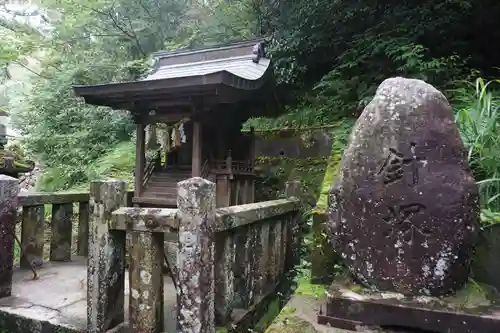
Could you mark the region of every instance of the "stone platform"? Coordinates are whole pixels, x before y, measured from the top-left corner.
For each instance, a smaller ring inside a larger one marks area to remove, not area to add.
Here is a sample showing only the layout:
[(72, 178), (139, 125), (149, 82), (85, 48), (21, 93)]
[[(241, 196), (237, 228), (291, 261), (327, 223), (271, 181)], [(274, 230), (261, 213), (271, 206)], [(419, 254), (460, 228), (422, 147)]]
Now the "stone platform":
[(500, 325), (500, 297), (496, 289), (471, 283), (455, 295), (446, 297), (433, 297), (423, 296), (407, 297), (398, 293), (370, 291), (362, 288), (358, 285), (334, 282), (329, 290), (326, 308), (323, 306), (317, 319), (320, 324), (354, 331), (359, 325), (418, 330), (440, 333), (475, 333), (498, 332)]
[[(40, 280), (32, 280), (33, 274), (30, 270), (16, 270), (14, 274), (12, 296), (0, 299), (0, 326), (10, 333), (19, 333), (30, 332), (34, 333), (49, 332), (57, 328), (59, 332), (86, 332), (87, 319), (86, 296), (86, 258), (76, 257), (72, 262), (62, 263), (48, 263), (42, 268), (38, 269)], [(176, 332), (176, 292), (170, 277), (164, 277), (165, 332)], [(125, 282), (125, 316), (127, 321), (128, 314), (129, 291), (127, 274)]]

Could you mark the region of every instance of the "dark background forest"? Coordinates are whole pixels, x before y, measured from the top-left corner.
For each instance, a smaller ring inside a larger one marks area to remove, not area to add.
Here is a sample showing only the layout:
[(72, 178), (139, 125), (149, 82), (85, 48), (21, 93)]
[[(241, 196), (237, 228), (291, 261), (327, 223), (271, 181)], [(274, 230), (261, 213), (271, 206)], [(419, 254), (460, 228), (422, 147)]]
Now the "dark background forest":
[[(453, 105), (476, 179), (480, 181), (485, 220), (490, 221), (498, 219), (494, 212), (500, 211), (499, 185), (500, 167), (495, 161), (500, 155), (497, 81), (498, 76), (496, 46), (500, 32), (500, 3), (489, 0), (392, 1), (348, 0), (217, 0), (200, 2), (179, 0), (47, 0), (39, 5), (46, 10), (45, 17), (51, 28), (46, 32), (7, 20), (1, 22), (4, 37), (0, 42), (0, 52), (4, 75), (7, 80), (11, 63), (27, 67), (32, 74), (23, 84), (9, 90), (9, 98), (5, 106), (11, 114), (14, 127), (23, 135), (22, 150), (41, 165), (44, 171), (39, 186), (41, 190), (57, 191), (85, 186), (92, 177), (104, 175), (130, 179), (134, 163), (134, 125), (125, 112), (111, 112), (104, 108), (86, 105), (73, 96), (72, 85), (138, 79), (145, 74), (151, 62), (150, 55), (153, 51), (203, 46), (261, 37), (269, 38), (268, 51), (274, 62), (280, 98), (288, 112), (277, 119), (252, 119), (247, 123), (259, 129), (318, 126), (352, 123), (372, 97), (377, 87), (386, 77), (399, 76), (423, 79), (442, 90)], [(349, 132), (349, 126), (339, 126), (339, 131)]]

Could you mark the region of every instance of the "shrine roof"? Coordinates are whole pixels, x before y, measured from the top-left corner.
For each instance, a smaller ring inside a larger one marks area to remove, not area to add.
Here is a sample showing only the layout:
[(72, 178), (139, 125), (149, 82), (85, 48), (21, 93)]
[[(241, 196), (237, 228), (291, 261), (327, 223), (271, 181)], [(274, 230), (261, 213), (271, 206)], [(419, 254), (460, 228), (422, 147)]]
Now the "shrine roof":
[(190, 50), (182, 50), (171, 52), (158, 52), (153, 54), (154, 64), (150, 73), (146, 78), (138, 81), (80, 86), (74, 86), (74, 90), (77, 96), (83, 97), (87, 103), (96, 105), (109, 106), (116, 109), (126, 109), (137, 112), (141, 112), (169, 108), (182, 105), (201, 105), (205, 107), (220, 104), (233, 103), (250, 98), (258, 100), (268, 98), (274, 94), (261, 94), (257, 92), (273, 90), (274, 84), (271, 60), (265, 57), (264, 40), (254, 40), (221, 46)]

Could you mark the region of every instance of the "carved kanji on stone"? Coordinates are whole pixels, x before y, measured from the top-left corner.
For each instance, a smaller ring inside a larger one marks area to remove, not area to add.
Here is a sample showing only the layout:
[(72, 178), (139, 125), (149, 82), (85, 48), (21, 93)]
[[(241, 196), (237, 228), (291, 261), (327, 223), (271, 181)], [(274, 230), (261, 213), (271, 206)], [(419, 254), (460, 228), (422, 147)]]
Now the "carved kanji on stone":
[(377, 174), (382, 176), (384, 184), (390, 184), (402, 180), (404, 175), (404, 170), (405, 166), (411, 166), (412, 176), (412, 184), (414, 185), (419, 182), (419, 171), (420, 163), (426, 166), (427, 160), (423, 157), (416, 155), (416, 144), (412, 142), (410, 150), (412, 155), (409, 157), (405, 157), (405, 155), (397, 150), (393, 148), (389, 148), (389, 154)]
[(349, 146), (345, 149), (339, 172), (329, 196), (329, 231), (332, 245), (356, 279), (370, 287), (398, 292), (409, 295), (422, 294), (440, 296), (457, 290), (467, 282), (471, 257), (479, 227), (478, 189), (468, 166), (465, 150), (449, 104), (443, 94), (430, 85), (420, 80), (393, 78), (384, 81), (378, 88), (373, 100), (369, 103), (354, 126)]
[(424, 237), (431, 235), (431, 232), (428, 228), (418, 225), (415, 218), (419, 213), (425, 210), (425, 206), (417, 203), (418, 204), (412, 204), (389, 207), (390, 214), (382, 219), (389, 225), (389, 227), (386, 233), (386, 238), (393, 239), (399, 235), (401, 236), (405, 242), (412, 244), (416, 234), (418, 234)]

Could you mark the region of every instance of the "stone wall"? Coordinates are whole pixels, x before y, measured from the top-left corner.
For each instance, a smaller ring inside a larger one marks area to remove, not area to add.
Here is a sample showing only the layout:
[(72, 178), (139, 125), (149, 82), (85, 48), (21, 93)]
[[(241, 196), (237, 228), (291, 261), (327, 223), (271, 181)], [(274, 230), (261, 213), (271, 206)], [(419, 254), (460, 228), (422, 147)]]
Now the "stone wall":
[(260, 176), (256, 190), (256, 200), (270, 200), (279, 197), (284, 187), (284, 183), (289, 180), (300, 180), (302, 188), (302, 198), (311, 214), (312, 227), (308, 237), (309, 241), (308, 251), (311, 263), (312, 283), (329, 283), (334, 273), (337, 262), (337, 258), (326, 236), (325, 228), (328, 192), (333, 183), (353, 121), (343, 121), (333, 125), (322, 128), (303, 130), (283, 130), (256, 132), (258, 136), (256, 142), (257, 170)]
[(321, 129), (303, 130), (279, 130), (256, 132), (256, 170), (260, 178), (256, 185), (256, 201), (275, 199), (281, 195), (286, 181), (301, 180), (303, 198), (309, 207), (314, 207), (320, 192), (321, 185), (327, 165), (333, 139), (332, 128), (326, 127)]

